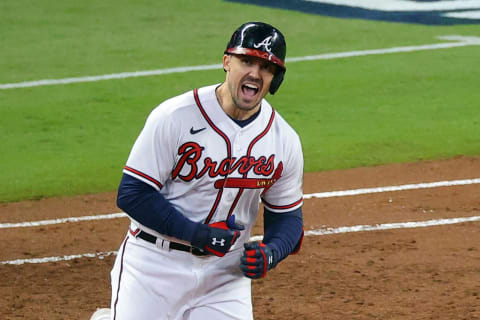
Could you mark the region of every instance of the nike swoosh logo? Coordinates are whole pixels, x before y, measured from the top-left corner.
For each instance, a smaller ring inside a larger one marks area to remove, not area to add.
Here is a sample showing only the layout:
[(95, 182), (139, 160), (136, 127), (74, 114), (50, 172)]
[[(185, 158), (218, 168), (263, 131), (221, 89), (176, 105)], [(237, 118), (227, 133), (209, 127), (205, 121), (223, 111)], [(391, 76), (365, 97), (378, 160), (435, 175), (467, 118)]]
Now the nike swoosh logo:
[(193, 135), (198, 133), (206, 129), (206, 127), (199, 129), (195, 130), (193, 127), (190, 129), (190, 133)]

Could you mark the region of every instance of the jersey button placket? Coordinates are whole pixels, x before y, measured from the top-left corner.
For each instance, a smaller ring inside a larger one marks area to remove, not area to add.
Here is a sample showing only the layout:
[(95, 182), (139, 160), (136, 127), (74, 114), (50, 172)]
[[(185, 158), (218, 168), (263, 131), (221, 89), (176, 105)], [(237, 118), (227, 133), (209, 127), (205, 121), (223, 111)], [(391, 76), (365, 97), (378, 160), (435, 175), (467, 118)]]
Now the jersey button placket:
[[(234, 140), (233, 147), (233, 157), (237, 159), (238, 159), (242, 156), (241, 151), (242, 153), (242, 144), (241, 146), (242, 140), (242, 131), (239, 131)], [(236, 189), (226, 189), (228, 190), (227, 192), (226, 199), (231, 202), (235, 199), (236, 195)]]
[(234, 156), (238, 158), (240, 155), (241, 149), (242, 151), (241, 145), (242, 131), (241, 133), (240, 131), (235, 139), (234, 144), (234, 148), (235, 154)]
[(235, 148), (235, 152), (237, 156), (241, 151), (241, 147), (240, 144), (236, 143)]
[(228, 201), (233, 201), (235, 196), (234, 196), (233, 192), (229, 190), (227, 194), (227, 197), (226, 197)]

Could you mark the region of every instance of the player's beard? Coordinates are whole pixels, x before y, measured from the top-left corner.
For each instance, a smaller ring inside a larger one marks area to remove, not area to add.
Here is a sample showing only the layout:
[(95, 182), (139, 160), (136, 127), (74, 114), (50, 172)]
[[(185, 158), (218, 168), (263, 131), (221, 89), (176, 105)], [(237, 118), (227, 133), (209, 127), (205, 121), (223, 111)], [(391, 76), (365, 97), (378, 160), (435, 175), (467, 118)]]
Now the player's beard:
[(242, 111), (248, 112), (257, 108), (260, 104), (261, 100), (255, 103), (257, 104), (253, 105), (248, 105), (244, 103), (239, 102), (237, 98), (233, 96), (232, 95), (232, 100), (235, 107), (238, 109)]

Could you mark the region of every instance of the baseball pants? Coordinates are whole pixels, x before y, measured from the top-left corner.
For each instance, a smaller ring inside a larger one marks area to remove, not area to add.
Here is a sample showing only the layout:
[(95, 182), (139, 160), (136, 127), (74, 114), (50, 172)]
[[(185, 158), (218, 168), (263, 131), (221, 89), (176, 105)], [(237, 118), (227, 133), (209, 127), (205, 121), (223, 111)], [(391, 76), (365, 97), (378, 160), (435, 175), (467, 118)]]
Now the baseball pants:
[(251, 292), (251, 280), (243, 276), (239, 267), (240, 249), (234, 250), (221, 258), (214, 256), (196, 256), (190, 253), (158, 247), (156, 245), (128, 235), (119, 250), (111, 275), (112, 286), (111, 315), (111, 320), (129, 320), (138, 319), (161, 320), (222, 320), (233, 319), (244, 320), (253, 319)]

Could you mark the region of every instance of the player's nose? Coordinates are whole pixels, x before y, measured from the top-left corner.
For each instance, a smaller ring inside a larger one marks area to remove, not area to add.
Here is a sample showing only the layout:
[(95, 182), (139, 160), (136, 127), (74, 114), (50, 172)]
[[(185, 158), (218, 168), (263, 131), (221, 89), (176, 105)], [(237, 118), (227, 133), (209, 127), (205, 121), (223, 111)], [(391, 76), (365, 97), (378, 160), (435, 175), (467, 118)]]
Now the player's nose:
[(249, 74), (252, 77), (256, 79), (260, 79), (260, 77), (261, 65), (258, 63), (253, 63), (251, 66)]

